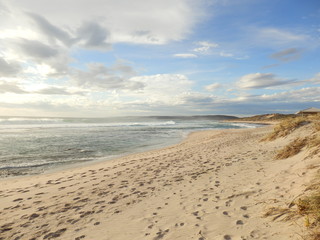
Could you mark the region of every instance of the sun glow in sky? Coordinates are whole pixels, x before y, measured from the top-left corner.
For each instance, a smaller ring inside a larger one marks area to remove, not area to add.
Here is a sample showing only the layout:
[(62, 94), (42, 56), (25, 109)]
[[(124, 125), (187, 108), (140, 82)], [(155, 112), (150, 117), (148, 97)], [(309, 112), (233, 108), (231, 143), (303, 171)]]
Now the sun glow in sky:
[(314, 0), (160, 0), (23, 0), (0, 0), (0, 115), (31, 116), (102, 117), (132, 115), (183, 115), (214, 114), (247, 115), (273, 112), (290, 113), (309, 107), (320, 107), (320, 0)]

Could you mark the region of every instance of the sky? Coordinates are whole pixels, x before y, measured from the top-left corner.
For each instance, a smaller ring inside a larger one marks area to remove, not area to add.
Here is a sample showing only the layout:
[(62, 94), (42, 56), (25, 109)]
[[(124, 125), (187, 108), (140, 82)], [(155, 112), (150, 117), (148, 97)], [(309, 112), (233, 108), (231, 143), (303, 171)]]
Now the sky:
[(243, 116), (268, 113), (292, 113), (310, 107), (320, 108), (320, 0), (96, 0), (0, 0), (0, 116), (92, 117), (171, 115), (198, 115), (217, 114)]

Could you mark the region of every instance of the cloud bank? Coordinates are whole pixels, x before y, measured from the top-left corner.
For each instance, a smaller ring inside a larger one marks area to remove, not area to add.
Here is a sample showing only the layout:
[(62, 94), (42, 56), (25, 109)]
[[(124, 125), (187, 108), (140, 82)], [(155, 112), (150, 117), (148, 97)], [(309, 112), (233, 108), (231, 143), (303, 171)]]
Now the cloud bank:
[(293, 83), (293, 81), (279, 78), (274, 74), (272, 73), (251, 73), (253, 74), (248, 74), (241, 77), (237, 83), (237, 86), (242, 89), (257, 89), (270, 88), (288, 84)]

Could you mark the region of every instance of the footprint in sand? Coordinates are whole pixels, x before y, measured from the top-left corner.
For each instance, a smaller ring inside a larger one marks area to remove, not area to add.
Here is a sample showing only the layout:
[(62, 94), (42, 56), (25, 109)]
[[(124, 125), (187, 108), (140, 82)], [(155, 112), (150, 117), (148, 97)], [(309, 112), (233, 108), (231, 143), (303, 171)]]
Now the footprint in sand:
[(198, 216), (199, 212), (200, 211), (196, 211), (192, 213), (194, 216)]
[(229, 200), (225, 202), (225, 206), (228, 207), (232, 206), (231, 205), (232, 200)]
[(67, 229), (68, 228), (63, 228), (56, 231), (57, 232), (52, 232), (44, 236), (43, 239), (48, 239), (60, 237)]
[(81, 236), (75, 238), (75, 240), (79, 240), (85, 238), (85, 235), (81, 235)]
[(236, 225), (243, 225), (244, 224), (242, 220), (237, 220), (236, 223)]
[(24, 199), (22, 198), (18, 198), (14, 200), (13, 201), (13, 202), (22, 201)]

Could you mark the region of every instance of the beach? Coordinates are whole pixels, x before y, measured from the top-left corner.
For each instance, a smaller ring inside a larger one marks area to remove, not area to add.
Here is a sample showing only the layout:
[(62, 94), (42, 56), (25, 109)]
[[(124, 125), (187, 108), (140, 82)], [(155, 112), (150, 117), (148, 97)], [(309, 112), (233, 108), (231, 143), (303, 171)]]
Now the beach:
[[(299, 239), (304, 230), (302, 218), (286, 221), (286, 214), (275, 216), (266, 214), (273, 208), (288, 207), (299, 195), (314, 176), (317, 168), (310, 168), (316, 161), (312, 158), (302, 161), (305, 152), (284, 160), (275, 160), (274, 156), (278, 149), (287, 144), (292, 137), (284, 138), (268, 142), (259, 141), (272, 130), (272, 125), (258, 128), (245, 129), (211, 130), (192, 133), (181, 143), (161, 149), (130, 155), (109, 161), (39, 175), (0, 179), (0, 239), (67, 239), (138, 240), (145, 239), (156, 240), (160, 239), (177, 240), (195, 239), (200, 240), (210, 239), (214, 240), (277, 239)], [(307, 134), (298, 130), (296, 134)]]

